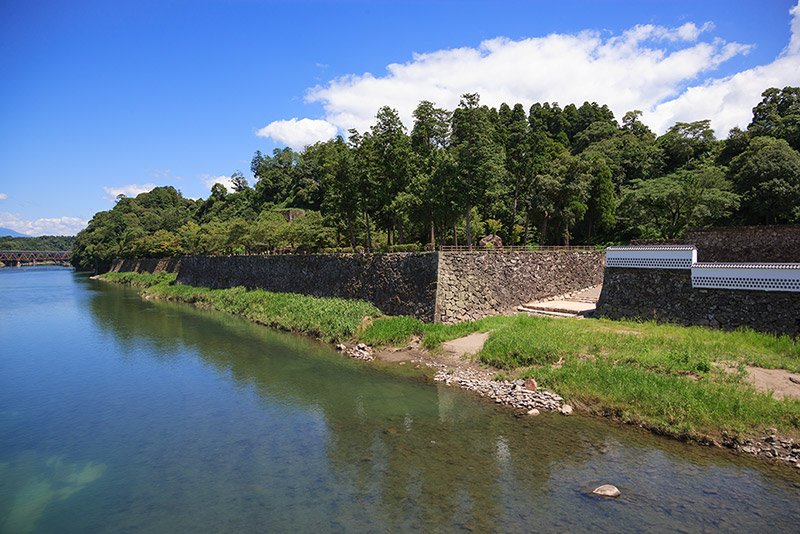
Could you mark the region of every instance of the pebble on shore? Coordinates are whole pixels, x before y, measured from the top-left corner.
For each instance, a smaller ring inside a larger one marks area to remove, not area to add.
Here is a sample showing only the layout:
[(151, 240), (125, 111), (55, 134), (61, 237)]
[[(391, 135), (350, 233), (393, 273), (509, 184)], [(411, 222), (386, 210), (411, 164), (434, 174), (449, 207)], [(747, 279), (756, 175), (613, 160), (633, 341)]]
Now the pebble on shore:
[(524, 410), (530, 415), (537, 415), (539, 410), (557, 411), (562, 408), (563, 400), (558, 394), (543, 390), (533, 391), (525, 387), (525, 381), (521, 380), (510, 381), (506, 380), (500, 381), (483, 379), (477, 372), (467, 369), (460, 369), (453, 371), (441, 368), (435, 375), (435, 380), (473, 391), (493, 399), (495, 403), (507, 405)]

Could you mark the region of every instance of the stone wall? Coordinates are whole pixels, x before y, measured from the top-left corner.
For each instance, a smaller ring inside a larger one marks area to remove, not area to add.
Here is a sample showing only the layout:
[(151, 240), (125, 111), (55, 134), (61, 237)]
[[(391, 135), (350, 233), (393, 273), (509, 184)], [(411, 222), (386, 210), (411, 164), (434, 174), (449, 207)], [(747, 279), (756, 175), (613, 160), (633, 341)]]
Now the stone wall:
[(388, 315), (411, 315), (426, 321), (457, 322), (512, 310), (522, 303), (566, 293), (601, 283), (603, 275), (603, 252), (480, 253), (443, 253), (350, 254), (340, 255), (291, 255), (212, 257), (198, 256), (168, 259), (117, 260), (111, 271), (162, 272), (178, 272), (177, 283), (216, 288), (241, 286), (279, 292), (301, 293), (314, 296), (359, 299), (371, 302)]
[(511, 310), (524, 303), (571, 292), (603, 283), (604, 252), (567, 252), (557, 251), (531, 253), (490, 253), (448, 252), (440, 253), (436, 321), (449, 323), (478, 318)]
[(608, 268), (605, 272), (603, 287), (596, 311), (596, 315), (613, 319), (639, 319), (690, 325), (698, 325), (731, 330), (742, 327), (770, 333), (796, 335), (800, 334), (800, 293), (785, 292), (719, 289), (698, 289), (692, 287), (691, 269)]
[(182, 258), (177, 279), (178, 283), (215, 288), (242, 286), (276, 292), (298, 293), (322, 297), (335, 297), (367, 300), (388, 315), (411, 315), (426, 321), (433, 321), (435, 307), (438, 253), (408, 253), (404, 254), (287, 255), (215, 257), (194, 256)]
[(631, 245), (676, 244), (693, 244), (698, 250), (698, 262), (773, 263), (800, 263), (800, 225), (774, 225), (767, 226), (723, 227), (686, 230), (686, 238), (677, 240), (633, 240)]
[(151, 274), (164, 272), (177, 273), (180, 267), (182, 258), (176, 258), (144, 258), (115, 260), (111, 265), (110, 272), (128, 272), (149, 273)]

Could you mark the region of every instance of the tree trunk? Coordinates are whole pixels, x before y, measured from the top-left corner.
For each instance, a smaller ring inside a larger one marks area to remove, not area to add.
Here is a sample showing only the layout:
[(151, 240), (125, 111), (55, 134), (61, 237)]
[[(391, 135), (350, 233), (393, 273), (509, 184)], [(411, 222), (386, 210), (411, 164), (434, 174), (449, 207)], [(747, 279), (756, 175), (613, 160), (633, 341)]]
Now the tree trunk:
[(525, 245), (529, 244), (528, 243), (529, 235), (529, 216), (526, 212), (525, 216), (524, 231), (524, 235), (522, 244)]
[(453, 226), (453, 236), (454, 246), (458, 246), (457, 226), (455, 223)]
[(543, 218), (541, 230), (541, 245), (545, 245), (546, 244), (548, 224), (549, 220), (549, 215), (546, 214)]
[(563, 235), (564, 245), (568, 247), (570, 244), (570, 236), (568, 224), (567, 226), (566, 223), (563, 229)]
[(518, 206), (518, 201), (519, 181), (518, 177), (515, 177), (515, 186), (513, 200), (512, 213), (510, 233), (512, 246), (516, 244), (517, 239), (515, 235), (515, 231), (516, 221)]
[(435, 226), (434, 221), (435, 220), (431, 219), (430, 230), (430, 241), (431, 247), (434, 251), (435, 249), (436, 244), (435, 231)]
[(472, 251), (472, 240), (470, 222), (471, 224), (471, 207), (468, 205), (466, 209), (466, 226), (465, 230), (466, 234), (467, 246), (469, 251)]
[(372, 253), (372, 244), (370, 222), (369, 213), (365, 210), (364, 215), (365, 213), (365, 218), (367, 237), (367, 251)]
[(400, 245), (404, 244), (404, 225), (402, 219), (401, 219), (398, 224), (398, 244)]
[(354, 253), (356, 249), (356, 240), (354, 226), (354, 221), (353, 217), (349, 217), (348, 222), (350, 242), (352, 249)]

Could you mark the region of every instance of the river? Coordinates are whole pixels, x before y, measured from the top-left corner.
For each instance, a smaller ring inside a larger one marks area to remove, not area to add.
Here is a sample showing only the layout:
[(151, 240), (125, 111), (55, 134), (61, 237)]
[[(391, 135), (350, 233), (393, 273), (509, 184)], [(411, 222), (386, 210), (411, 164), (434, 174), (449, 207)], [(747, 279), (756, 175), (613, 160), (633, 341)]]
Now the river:
[[(56, 532), (407, 531), (448, 532), (458, 530), (512, 532), (653, 531), (799, 532), (800, 471), (699, 446), (682, 444), (601, 420), (545, 414), (535, 418), (517, 416), (467, 392), (345, 358), (326, 345), (245, 322), (234, 317), (181, 305), (141, 300), (134, 290), (100, 283), (61, 267), (0, 268), (0, 532)], [(623, 495), (614, 501), (590, 495), (591, 489), (603, 483), (617, 484)]]

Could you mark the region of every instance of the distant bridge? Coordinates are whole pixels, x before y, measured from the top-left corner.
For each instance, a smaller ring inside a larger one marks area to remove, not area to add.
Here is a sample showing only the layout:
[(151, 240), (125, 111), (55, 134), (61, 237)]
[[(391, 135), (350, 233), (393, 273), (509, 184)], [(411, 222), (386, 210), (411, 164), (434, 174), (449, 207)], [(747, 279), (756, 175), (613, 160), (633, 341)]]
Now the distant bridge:
[(24, 263), (51, 262), (68, 262), (70, 258), (70, 251), (14, 251), (0, 250), (0, 262), (5, 263), (13, 263), (18, 265)]

